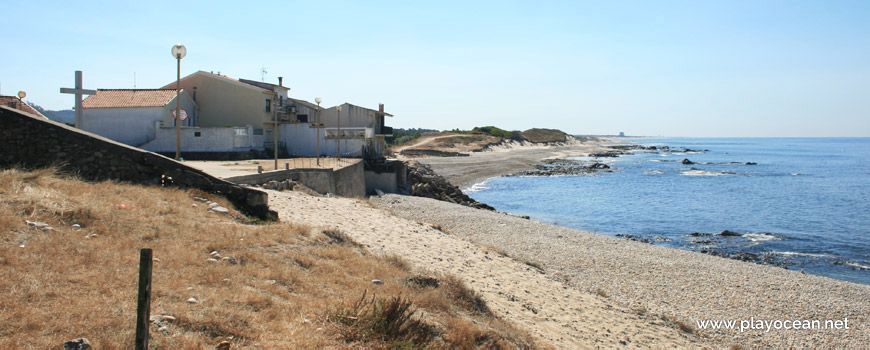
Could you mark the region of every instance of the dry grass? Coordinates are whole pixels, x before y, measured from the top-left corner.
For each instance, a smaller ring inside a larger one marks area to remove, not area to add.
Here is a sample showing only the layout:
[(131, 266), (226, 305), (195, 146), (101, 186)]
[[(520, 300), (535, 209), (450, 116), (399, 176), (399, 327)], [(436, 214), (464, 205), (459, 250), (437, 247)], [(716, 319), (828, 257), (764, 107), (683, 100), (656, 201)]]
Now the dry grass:
[[(421, 346), (435, 348), (531, 348), (535, 345), (528, 335), (491, 316), (481, 298), (454, 278), (441, 275), (439, 285), (426, 287), (407, 282), (414, 276), (408, 263), (398, 257), (379, 257), (367, 253), (340, 231), (320, 232), (291, 223), (252, 225), (236, 213), (231, 216), (208, 213), (205, 204), (191, 200), (203, 193), (111, 183), (86, 183), (54, 175), (50, 169), (28, 172), (7, 169), (0, 174), (0, 348), (58, 348), (64, 341), (85, 336), (98, 349), (132, 348), (135, 324), (139, 248), (152, 248), (155, 256), (152, 291), (151, 315), (172, 315), (176, 320), (152, 325), (152, 348), (164, 349), (212, 347), (229, 338), (235, 348), (320, 348)], [(353, 326), (330, 317), (338, 312), (336, 305), (351, 305), (362, 300), (356, 313), (387, 321), (378, 333), (367, 329), (358, 336), (347, 337)], [(29, 226), (25, 220), (47, 223), (52, 231)], [(224, 207), (230, 207), (225, 199), (215, 197)], [(373, 279), (383, 280), (381, 285), (372, 284)], [(414, 329), (426, 329), (426, 333), (414, 333)], [(198, 303), (186, 302), (193, 296)]]

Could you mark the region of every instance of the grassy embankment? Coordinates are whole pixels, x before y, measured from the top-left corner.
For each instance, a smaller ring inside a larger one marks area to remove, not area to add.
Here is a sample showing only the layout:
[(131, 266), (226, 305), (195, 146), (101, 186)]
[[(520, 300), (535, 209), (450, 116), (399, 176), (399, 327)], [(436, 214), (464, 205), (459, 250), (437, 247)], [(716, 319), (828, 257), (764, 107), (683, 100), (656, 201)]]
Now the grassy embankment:
[[(231, 209), (229, 216), (208, 212), (205, 203), (194, 201), (193, 196), (207, 197), (229, 208), (226, 200), (195, 191), (137, 186), (110, 182), (86, 183), (45, 170), (31, 172), (7, 170), (0, 172), (0, 228), (4, 237), (0, 249), (0, 348), (59, 348), (64, 341), (85, 336), (98, 349), (132, 348), (135, 329), (138, 249), (153, 248), (154, 258), (151, 315), (163, 321), (151, 324), (152, 348), (201, 348), (229, 340), (234, 348), (407, 347), (451, 348), (523, 348), (536, 347), (529, 335), (492, 316), (483, 301), (456, 278), (416, 272), (398, 257), (374, 256), (339, 231), (326, 231), (290, 223), (255, 225)], [(46, 223), (51, 229), (31, 226), (27, 221)]]

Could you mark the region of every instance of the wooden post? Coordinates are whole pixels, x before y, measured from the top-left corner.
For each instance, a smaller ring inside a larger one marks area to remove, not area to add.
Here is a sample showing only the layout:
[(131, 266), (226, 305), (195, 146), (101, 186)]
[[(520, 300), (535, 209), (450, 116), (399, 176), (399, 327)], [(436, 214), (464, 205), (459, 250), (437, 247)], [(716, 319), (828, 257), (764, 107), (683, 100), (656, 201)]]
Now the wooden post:
[(149, 248), (140, 249), (138, 296), (135, 347), (136, 350), (148, 350), (150, 320), (150, 310), (151, 288), (153, 260), (152, 250)]

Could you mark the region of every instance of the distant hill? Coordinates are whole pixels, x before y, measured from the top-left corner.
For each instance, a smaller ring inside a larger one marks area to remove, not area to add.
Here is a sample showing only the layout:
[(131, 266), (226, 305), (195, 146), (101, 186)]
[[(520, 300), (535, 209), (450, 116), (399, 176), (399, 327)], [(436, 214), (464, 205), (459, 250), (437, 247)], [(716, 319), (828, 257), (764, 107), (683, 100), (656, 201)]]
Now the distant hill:
[(75, 124), (75, 113), (73, 109), (67, 110), (60, 110), (56, 111), (52, 110), (47, 110), (40, 106), (32, 102), (26, 102), (32, 107), (44, 115), (51, 120), (63, 123), (70, 124)]
[(567, 140), (567, 134), (560, 130), (554, 129), (533, 128), (525, 131), (521, 132), (521, 136), (526, 140), (537, 143), (541, 143), (564, 142)]

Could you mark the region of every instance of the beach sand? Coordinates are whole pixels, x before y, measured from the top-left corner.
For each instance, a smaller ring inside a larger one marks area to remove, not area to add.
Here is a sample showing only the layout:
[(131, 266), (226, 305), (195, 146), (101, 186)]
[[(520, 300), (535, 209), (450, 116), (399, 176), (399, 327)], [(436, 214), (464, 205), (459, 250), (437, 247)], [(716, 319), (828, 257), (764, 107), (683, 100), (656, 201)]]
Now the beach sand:
[(523, 143), (516, 142), (494, 147), (487, 151), (470, 153), (469, 157), (445, 157), (413, 158), (418, 162), (429, 165), (435, 172), (444, 177), (453, 184), (464, 190), (491, 177), (502, 176), (533, 168), (544, 159), (561, 158), (586, 155), (590, 153), (607, 150), (605, 146), (614, 142), (606, 141), (591, 141), (582, 143), (577, 141), (566, 144), (554, 145), (546, 145)]
[[(699, 335), (717, 347), (736, 345), (769, 348), (865, 348), (870, 342), (870, 331), (867, 318), (870, 314), (870, 286), (857, 284), (770, 266), (761, 265), (605, 236), (556, 226), (501, 213), (470, 208), (426, 198), (392, 195), (387, 195), (381, 198), (371, 197), (373, 203), (411, 221), (438, 225), (452, 236), (495, 247), (518, 259), (542, 266), (548, 279), (561, 282), (581, 294), (599, 293), (608, 296), (604, 300), (615, 308), (635, 310), (660, 317), (667, 317), (693, 327)], [(819, 320), (823, 327), (826, 320), (848, 320), (849, 329), (807, 330), (707, 330), (698, 329), (696, 322), (706, 320), (734, 320), (738, 322), (751, 319), (768, 321), (783, 320)]]
[[(270, 207), (278, 211), (282, 220), (340, 229), (375, 253), (400, 255), (419, 271), (457, 275), (482, 295), (496, 314), (524, 328), (535, 336), (560, 349), (629, 347), (640, 348), (725, 348), (734, 346), (772, 348), (864, 348), (870, 341), (867, 319), (870, 313), (870, 287), (789, 270), (641, 243), (565, 228), (508, 215), (430, 199), (389, 194), (367, 200), (315, 197), (293, 192), (269, 192)], [(512, 146), (462, 157), (417, 159), (464, 188), (488, 178), (533, 168), (541, 159), (580, 156), (601, 150), (606, 142), (557, 146)], [(849, 329), (772, 330), (700, 329), (697, 322), (708, 320), (734, 321), (739, 329), (741, 321), (807, 321), (831, 322), (848, 320)]]
[[(268, 191), (270, 208), (278, 211), (282, 221), (308, 224), (316, 227), (340, 229), (375, 254), (396, 255), (408, 261), (417, 271), (430, 274), (449, 274), (459, 277), (483, 297), (496, 316), (508, 320), (549, 344), (561, 349), (630, 347), (635, 348), (666, 347), (695, 348), (711, 345), (693, 334), (681, 331), (676, 325), (651, 315), (643, 315), (606, 297), (572, 288), (537, 269), (459, 236), (446, 233), (429, 225), (398, 217), (363, 200), (332, 197), (316, 197), (294, 192)], [(392, 196), (383, 200), (393, 200)]]

